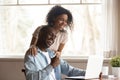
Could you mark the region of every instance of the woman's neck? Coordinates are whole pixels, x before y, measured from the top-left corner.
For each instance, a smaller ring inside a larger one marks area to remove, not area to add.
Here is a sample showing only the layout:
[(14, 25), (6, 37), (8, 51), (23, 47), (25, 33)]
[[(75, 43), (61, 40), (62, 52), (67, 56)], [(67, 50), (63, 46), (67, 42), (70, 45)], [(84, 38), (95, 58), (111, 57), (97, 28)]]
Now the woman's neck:
[(60, 30), (56, 27), (54, 26), (53, 28), (54, 28), (56, 35)]

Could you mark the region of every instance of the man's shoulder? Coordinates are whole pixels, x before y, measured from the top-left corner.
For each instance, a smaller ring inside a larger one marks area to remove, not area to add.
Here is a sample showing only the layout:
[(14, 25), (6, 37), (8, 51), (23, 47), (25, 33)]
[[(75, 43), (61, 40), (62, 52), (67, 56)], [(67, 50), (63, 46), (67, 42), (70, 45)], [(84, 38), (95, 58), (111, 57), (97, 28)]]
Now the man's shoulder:
[(51, 57), (54, 57), (55, 56), (54, 51), (49, 48), (46, 49)]

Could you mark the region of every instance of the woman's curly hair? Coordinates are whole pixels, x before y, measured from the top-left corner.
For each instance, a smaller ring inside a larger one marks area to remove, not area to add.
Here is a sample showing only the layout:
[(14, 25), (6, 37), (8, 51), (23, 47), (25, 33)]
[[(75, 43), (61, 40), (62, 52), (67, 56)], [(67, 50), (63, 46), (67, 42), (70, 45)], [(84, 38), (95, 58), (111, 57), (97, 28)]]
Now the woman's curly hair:
[(53, 7), (48, 13), (46, 17), (46, 23), (47, 21), (48, 25), (53, 26), (54, 22), (55, 19), (59, 16), (63, 14), (67, 14), (68, 18), (68, 19), (67, 23), (70, 29), (73, 29), (73, 19), (72, 15), (70, 11), (58, 5), (57, 5)]

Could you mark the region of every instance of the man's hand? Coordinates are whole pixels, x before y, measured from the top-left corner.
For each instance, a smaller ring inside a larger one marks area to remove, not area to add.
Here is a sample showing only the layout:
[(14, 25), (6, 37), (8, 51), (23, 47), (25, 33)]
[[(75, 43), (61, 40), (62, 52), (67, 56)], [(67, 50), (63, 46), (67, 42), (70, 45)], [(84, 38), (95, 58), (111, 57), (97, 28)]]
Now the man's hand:
[(51, 63), (50, 63), (53, 67), (54, 68), (60, 64), (60, 62), (59, 57), (55, 56), (55, 57), (51, 59)]
[(99, 75), (99, 79), (102, 80), (102, 71)]
[(36, 46), (32, 45), (27, 51), (26, 53), (34, 56), (37, 55), (37, 50)]

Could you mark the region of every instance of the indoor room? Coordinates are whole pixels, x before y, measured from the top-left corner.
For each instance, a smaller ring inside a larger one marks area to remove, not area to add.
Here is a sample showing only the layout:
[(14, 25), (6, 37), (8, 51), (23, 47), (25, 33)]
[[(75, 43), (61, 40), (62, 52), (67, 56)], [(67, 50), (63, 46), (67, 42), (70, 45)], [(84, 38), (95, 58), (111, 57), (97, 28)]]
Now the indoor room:
[[(102, 56), (103, 58), (103, 62), (101, 71), (105, 68), (105, 72), (103, 71), (103, 74), (107, 75), (120, 77), (120, 45), (119, 47), (120, 41), (120, 35), (119, 37), (120, 31), (120, 0), (0, 0), (0, 80), (26, 80), (24, 72), (22, 72), (22, 69), (24, 69), (24, 58), (27, 50), (34, 46), (31, 45), (31, 44), (34, 33), (40, 26), (49, 24), (48, 23), (48, 14), (51, 9), (56, 5), (57, 5), (66, 9), (72, 14), (72, 24), (68, 25), (63, 28), (67, 33), (67, 39), (66, 36), (62, 37), (59, 38), (64, 40), (60, 42), (63, 42), (62, 49), (60, 48), (60, 58), (66, 61), (71, 65), (77, 68), (82, 69), (86, 69), (89, 56), (95, 55)], [(64, 21), (64, 24), (69, 24), (69, 21), (62, 20), (60, 21)], [(112, 62), (114, 62), (113, 58), (117, 58), (118, 62), (114, 63)], [(117, 71), (113, 70), (113, 67), (119, 67), (119, 71), (117, 68)], [(62, 75), (62, 80), (67, 76), (63, 75)], [(60, 45), (56, 47), (57, 48), (61, 46)], [(118, 70), (118, 73), (114, 73), (117, 72)]]

